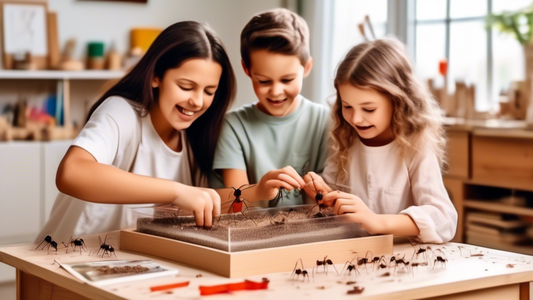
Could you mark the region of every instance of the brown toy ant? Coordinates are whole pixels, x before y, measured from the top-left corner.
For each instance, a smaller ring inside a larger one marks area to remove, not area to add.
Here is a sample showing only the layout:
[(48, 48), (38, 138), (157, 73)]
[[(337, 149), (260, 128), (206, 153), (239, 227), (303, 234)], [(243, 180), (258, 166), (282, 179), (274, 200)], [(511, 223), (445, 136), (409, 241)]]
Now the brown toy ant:
[[(307, 271), (304, 268), (302, 259), (300, 257), (300, 259), (296, 261), (295, 266), (292, 273), (290, 278), (292, 278), (295, 274), (297, 280), (301, 274), (303, 276), (303, 280), (304, 282), (306, 276), (308, 280), (309, 283), (309, 275)], [(301, 266), (301, 268), (297, 268), (298, 262), (300, 262)]]
[(65, 247), (67, 248), (66, 253), (68, 253), (69, 247), (70, 246), (71, 246), (73, 251), (77, 250), (76, 249), (76, 247), (79, 247), (80, 251), (80, 255), (82, 254), (82, 250), (87, 251), (88, 251), (86, 246), (84, 240), (80, 238), (72, 239), (72, 236), (71, 236), (68, 243), (66, 244), (62, 242)]
[[(239, 213), (239, 212), (247, 219), (251, 220), (256, 225), (258, 224), (249, 216), (245, 215), (242, 209), (243, 202), (246, 208), (245, 211), (249, 208), (247, 204), (245, 199), (241, 197), (242, 191), (252, 187), (256, 185), (249, 185), (245, 184), (243, 185), (242, 185), (238, 188), (230, 187), (234, 190), (233, 195), (236, 198), (221, 204), (224, 205), (228, 203), (232, 203), (231, 204), (228, 210), (228, 214), (233, 211), (234, 218), (234, 222), (236, 223), (235, 214)], [(231, 197), (231, 193), (230, 195), (227, 197)]]
[(106, 234), (103, 244), (99, 235), (99, 239), (100, 246), (99, 250), (97, 252), (97, 256), (100, 251), (103, 251), (101, 257), (103, 258), (105, 254), (107, 254), (109, 258), (111, 255), (112, 254), (117, 258), (114, 248), (111, 244), (107, 244), (106, 242), (107, 240), (107, 236)]
[(327, 276), (328, 265), (329, 265), (333, 266), (337, 274), (338, 276), (339, 274), (337, 270), (331, 259), (327, 259), (327, 255), (326, 255), (323, 260), (318, 260), (317, 259), (316, 264), (314, 267), (314, 274), (316, 274), (318, 267), (323, 266), (324, 270)]
[(52, 238), (50, 235), (47, 235), (43, 240), (35, 249), (36, 251), (41, 245), (41, 244), (45, 243), (45, 245), (40, 249), (43, 250), (46, 246), (49, 254), (50, 251), (50, 248), (54, 248), (57, 253), (57, 244)]

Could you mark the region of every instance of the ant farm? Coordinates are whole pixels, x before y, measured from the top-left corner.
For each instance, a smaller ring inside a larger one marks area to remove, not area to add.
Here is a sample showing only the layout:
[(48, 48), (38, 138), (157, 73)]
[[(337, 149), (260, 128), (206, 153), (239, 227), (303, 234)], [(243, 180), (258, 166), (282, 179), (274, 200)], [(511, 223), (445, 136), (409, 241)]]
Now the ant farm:
[(228, 277), (239, 277), (292, 270), (296, 261), (300, 259), (311, 267), (318, 260), (322, 260), (326, 256), (336, 264), (344, 263), (350, 260), (359, 252), (360, 256), (369, 251), (376, 255), (392, 255), (392, 235), (370, 235), (356, 223), (345, 222), (343, 216), (333, 215), (329, 209), (318, 210), (318, 206), (305, 205), (301, 206), (269, 208), (267, 209), (255, 208), (236, 214), (223, 214), (219, 220), (215, 220), (212, 229), (197, 228), (192, 215), (183, 215), (177, 208), (165, 206), (147, 207), (134, 209), (136, 220), (136, 230), (121, 230), (120, 246), (121, 250), (128, 250), (161, 257), (197, 267)]

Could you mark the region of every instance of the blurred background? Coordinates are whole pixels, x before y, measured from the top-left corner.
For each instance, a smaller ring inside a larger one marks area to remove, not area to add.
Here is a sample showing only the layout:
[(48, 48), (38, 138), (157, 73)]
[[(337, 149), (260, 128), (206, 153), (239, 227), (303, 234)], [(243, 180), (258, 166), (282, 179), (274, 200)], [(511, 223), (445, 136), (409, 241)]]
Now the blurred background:
[[(459, 213), (459, 221), (456, 241), (532, 254), (533, 218), (533, 119), (533, 84), (531, 79), (533, 71), (533, 8), (530, 0), (263, 0), (0, 0), (0, 245), (31, 242), (46, 221), (58, 192), (54, 183), (56, 169), (70, 142), (83, 125), (89, 108), (100, 94), (137, 62), (160, 31), (177, 21), (192, 20), (207, 23), (215, 30), (224, 42), (238, 79), (238, 91), (234, 108), (256, 101), (252, 87), (240, 65), (239, 36), (243, 27), (254, 14), (276, 7), (289, 8), (304, 17), (311, 29), (311, 53), (314, 59), (314, 68), (304, 83), (302, 94), (313, 101), (328, 104), (335, 92), (332, 84), (336, 66), (350, 47), (367, 39), (394, 36), (406, 44), (418, 75), (431, 90), (441, 105), (448, 136), (448, 167), (444, 175), (445, 184)], [(15, 299), (15, 269), (0, 263), (0, 299)]]

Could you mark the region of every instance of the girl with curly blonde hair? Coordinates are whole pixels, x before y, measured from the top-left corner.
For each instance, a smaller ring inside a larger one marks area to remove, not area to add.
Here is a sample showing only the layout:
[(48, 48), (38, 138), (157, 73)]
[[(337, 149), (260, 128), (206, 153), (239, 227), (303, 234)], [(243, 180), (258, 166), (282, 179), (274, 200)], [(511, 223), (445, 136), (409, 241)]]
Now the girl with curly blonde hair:
[[(331, 135), (332, 139), (331, 152), (326, 164), (322, 180), (315, 173), (308, 173), (304, 178), (307, 192), (316, 187), (325, 194), (321, 203), (333, 207), (336, 214), (345, 214), (350, 221), (360, 223), (363, 228), (373, 234), (392, 234), (402, 236), (416, 236), (420, 241), (428, 243), (443, 243), (453, 239), (456, 230), (457, 213), (447, 193), (442, 180), (441, 168), (445, 162), (445, 140), (438, 105), (427, 89), (415, 78), (403, 44), (393, 39), (381, 39), (360, 44), (351, 49), (338, 67), (334, 83), (337, 93), (333, 111), (334, 122)], [(347, 186), (351, 192), (332, 191), (338, 186)]]

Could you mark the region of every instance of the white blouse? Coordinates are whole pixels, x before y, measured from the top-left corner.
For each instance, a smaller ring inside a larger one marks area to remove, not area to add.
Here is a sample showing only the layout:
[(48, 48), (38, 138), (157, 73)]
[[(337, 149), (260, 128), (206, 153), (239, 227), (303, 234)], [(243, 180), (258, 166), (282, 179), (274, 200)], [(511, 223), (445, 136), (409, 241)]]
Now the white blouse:
[[(351, 158), (348, 170), (349, 176), (347, 182), (336, 183), (348, 187), (348, 192), (357, 196), (374, 212), (380, 214), (407, 214), (413, 219), (420, 231), (418, 238), (421, 242), (430, 243), (445, 243), (452, 239), (455, 235), (457, 223), (457, 212), (450, 199), (443, 183), (441, 171), (437, 157), (427, 146), (415, 154), (402, 159), (396, 142), (394, 141), (384, 146), (372, 147), (366, 146), (358, 138), (350, 150)], [(334, 184), (337, 171), (330, 156), (326, 164), (323, 176), (326, 182), (330, 183), (332, 188), (336, 188)]]

